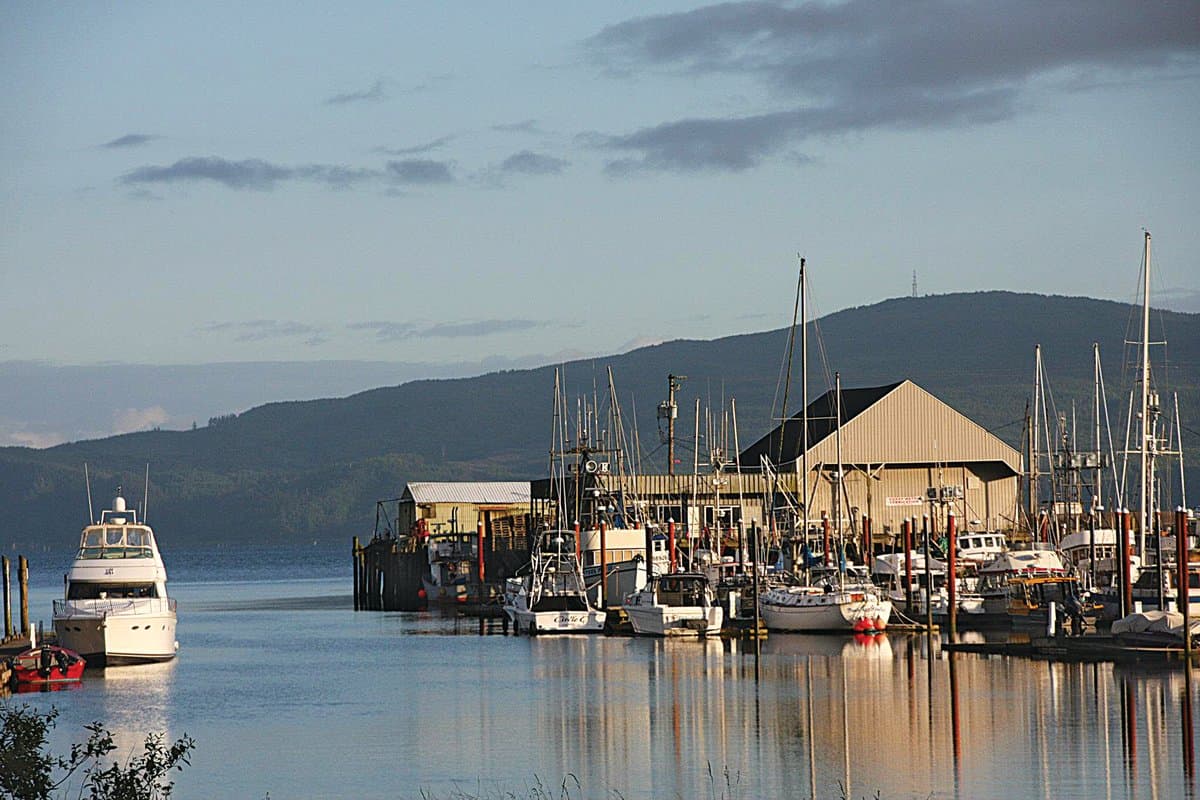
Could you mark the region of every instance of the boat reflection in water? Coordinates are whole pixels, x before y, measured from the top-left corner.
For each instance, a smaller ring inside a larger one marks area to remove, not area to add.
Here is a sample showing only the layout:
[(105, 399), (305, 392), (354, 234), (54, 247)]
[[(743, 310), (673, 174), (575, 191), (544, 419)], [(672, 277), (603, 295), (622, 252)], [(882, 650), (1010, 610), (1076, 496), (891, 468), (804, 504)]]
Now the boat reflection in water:
[(169, 727), (172, 691), (177, 662), (174, 660), (136, 665), (113, 666), (94, 671), (89, 670), (85, 679), (91, 689), (94, 683), (102, 693), (102, 720), (104, 727), (112, 733), (116, 749), (112, 752), (123, 755), (140, 754), (148, 734), (159, 734), (167, 744), (174, 740)]
[[(1180, 705), (1186, 683), (1182, 673), (1126, 680), (1109, 664), (1063, 664), (946, 653), (935, 643), (931, 660), (925, 637), (894, 635), (860, 637), (776, 635), (762, 642), (596, 638), (530, 640), (529, 716), (518, 723), (522, 730), (539, 731), (535, 761), (518, 761), (528, 772), (505, 776), (519, 782), (530, 773), (575, 775), (590, 793), (617, 792), (626, 797), (717, 796), (758, 796), (897, 796), (1143, 796), (1153, 789), (1162, 797), (1188, 796), (1194, 773), (1181, 738), (1181, 720), (1191, 720), (1190, 707)], [(484, 720), (481, 735), (489, 742), (514, 720)]]

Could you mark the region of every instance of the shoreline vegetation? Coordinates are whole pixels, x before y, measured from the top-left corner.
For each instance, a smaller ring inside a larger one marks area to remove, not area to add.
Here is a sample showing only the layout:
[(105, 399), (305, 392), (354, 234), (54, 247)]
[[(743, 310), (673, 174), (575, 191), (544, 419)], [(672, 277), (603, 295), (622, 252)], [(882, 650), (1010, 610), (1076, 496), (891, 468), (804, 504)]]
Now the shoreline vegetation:
[(48, 751), (48, 733), (54, 728), (58, 714), (56, 707), (43, 713), (25, 704), (16, 706), (6, 702), (0, 709), (0, 797), (16, 800), (51, 800), (55, 798), (77, 798), (81, 800), (166, 800), (174, 790), (173, 775), (189, 764), (195, 741), (185, 734), (170, 744), (158, 733), (147, 734), (141, 753), (134, 753), (123, 761), (109, 761), (108, 757), (117, 748), (112, 735), (99, 721), (84, 726), (88, 735), (84, 741), (72, 744), (66, 756)]

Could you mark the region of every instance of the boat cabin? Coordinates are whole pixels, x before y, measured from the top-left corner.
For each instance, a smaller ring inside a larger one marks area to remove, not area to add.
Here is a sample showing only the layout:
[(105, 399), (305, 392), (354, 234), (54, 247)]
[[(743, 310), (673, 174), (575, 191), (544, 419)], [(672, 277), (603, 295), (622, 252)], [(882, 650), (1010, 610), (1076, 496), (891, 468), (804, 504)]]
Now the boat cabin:
[(712, 593), (706, 576), (701, 574), (673, 573), (652, 579), (656, 605), (680, 607), (712, 606)]

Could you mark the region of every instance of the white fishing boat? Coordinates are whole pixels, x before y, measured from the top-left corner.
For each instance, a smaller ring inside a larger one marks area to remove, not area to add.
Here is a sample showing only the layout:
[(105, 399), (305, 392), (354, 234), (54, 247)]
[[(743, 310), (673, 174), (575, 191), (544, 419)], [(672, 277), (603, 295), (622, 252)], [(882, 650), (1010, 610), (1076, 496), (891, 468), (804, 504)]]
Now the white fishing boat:
[(572, 532), (558, 530), (543, 533), (532, 555), (528, 574), (509, 579), (506, 585), (504, 609), (513, 623), (515, 632), (525, 631), (532, 635), (546, 633), (587, 633), (604, 631), (606, 612), (593, 606), (589, 600), (580, 566), (575, 554), (575, 537)]
[(715, 593), (706, 576), (701, 573), (676, 572), (666, 575), (651, 577), (644, 589), (625, 596), (623, 607), (636, 634), (652, 636), (706, 636), (719, 634), (724, 621), (723, 610), (716, 600)]
[(176, 638), (176, 601), (168, 597), (166, 571), (152, 530), (144, 521), (139, 523), (136, 511), (126, 508), (124, 497), (116, 496), (112, 509), (102, 511), (99, 521), (84, 528), (76, 558), (67, 576), (64, 600), (54, 600), (53, 625), (59, 644), (79, 653), (92, 665), (164, 661), (174, 658), (178, 649)]
[[(948, 592), (946, 586), (946, 563), (930, 556), (927, 570), (924, 552), (913, 549), (909, 554), (907, 561), (904, 553), (887, 553), (875, 556), (872, 571), (873, 582), (883, 590), (894, 605), (904, 605), (911, 595), (914, 606), (914, 613), (924, 613), (924, 597), (933, 594), (933, 614), (944, 614), (948, 606)], [(911, 569), (911, 587), (907, 582)], [(927, 584), (932, 584), (932, 593), (930, 589)]]
[(809, 583), (801, 586), (778, 586), (767, 589), (760, 597), (760, 612), (763, 622), (769, 630), (791, 632), (829, 632), (842, 631), (883, 630), (890, 619), (893, 604), (880, 588), (871, 583), (864, 568), (848, 566), (845, 570), (815, 570)]

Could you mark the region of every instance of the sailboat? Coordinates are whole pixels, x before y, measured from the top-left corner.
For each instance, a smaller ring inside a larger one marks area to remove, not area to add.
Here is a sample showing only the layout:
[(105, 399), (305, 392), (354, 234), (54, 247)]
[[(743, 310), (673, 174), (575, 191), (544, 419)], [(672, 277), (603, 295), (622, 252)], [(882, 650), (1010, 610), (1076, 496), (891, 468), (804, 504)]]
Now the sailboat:
[[(883, 630), (890, 618), (893, 605), (882, 590), (871, 582), (866, 568), (856, 571), (847, 568), (843, 551), (835, 568), (822, 574), (804, 569), (809, 579), (800, 585), (780, 585), (769, 587), (758, 598), (760, 616), (769, 630), (806, 632)], [(838, 461), (836, 475), (835, 514), (840, 526), (843, 471), (841, 460), (841, 384), (839, 372), (836, 376), (837, 442)], [(807, 368), (807, 337), (802, 337), (802, 372), (805, 395), (802, 401), (803, 469), (800, 485), (807, 486), (807, 433), (808, 427)], [(800, 259), (799, 302), (802, 331), (806, 330), (804, 259)], [(803, 501), (805, 536), (807, 540), (808, 497), (806, 487)]]

